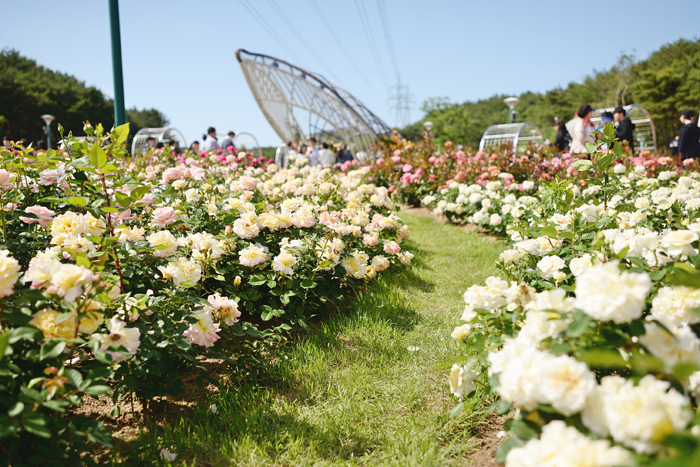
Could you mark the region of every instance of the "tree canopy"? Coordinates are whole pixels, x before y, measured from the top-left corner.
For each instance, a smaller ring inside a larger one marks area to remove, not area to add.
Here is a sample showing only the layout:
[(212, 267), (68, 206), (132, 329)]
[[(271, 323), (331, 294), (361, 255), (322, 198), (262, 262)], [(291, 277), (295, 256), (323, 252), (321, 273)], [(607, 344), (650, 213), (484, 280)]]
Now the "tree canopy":
[[(656, 127), (658, 143), (661, 147), (677, 135), (679, 124), (677, 116), (683, 108), (698, 110), (700, 106), (700, 41), (680, 40), (662, 47), (645, 60), (637, 62), (633, 56), (622, 55), (617, 63), (607, 71), (595, 71), (580, 83), (570, 83), (566, 88), (556, 88), (545, 93), (525, 92), (519, 96), (520, 102), (516, 109), (519, 113), (517, 121), (532, 121), (542, 129), (546, 137), (553, 138), (552, 123), (555, 117), (568, 121), (581, 104), (587, 103), (595, 107), (613, 107), (637, 103), (643, 105), (650, 111)], [(426, 121), (433, 122), (433, 133), (438, 142), (451, 141), (455, 143), (476, 147), (487, 127), (493, 124), (509, 122), (509, 110), (503, 102), (507, 95), (497, 95), (477, 102), (451, 103), (445, 98), (430, 98), (423, 103), (422, 109), (426, 114), (422, 120), (400, 130), (401, 134), (409, 139), (416, 140), (422, 133), (422, 124)]]
[[(57, 140), (58, 134), (57, 127), (59, 123), (77, 135), (82, 134), (83, 122), (87, 120), (96, 123), (102, 123), (104, 127), (109, 128), (114, 124), (113, 100), (109, 99), (97, 88), (89, 86), (70, 75), (51, 70), (39, 65), (33, 60), (22, 56), (18, 51), (5, 49), (0, 54), (0, 131), (14, 140), (25, 138), (30, 141), (37, 142), (45, 139), (41, 115), (49, 113), (56, 117), (52, 127), (53, 142)], [(161, 112), (155, 109), (139, 110), (135, 108), (127, 110), (127, 118), (130, 123), (132, 135), (142, 127), (162, 126), (169, 121)]]

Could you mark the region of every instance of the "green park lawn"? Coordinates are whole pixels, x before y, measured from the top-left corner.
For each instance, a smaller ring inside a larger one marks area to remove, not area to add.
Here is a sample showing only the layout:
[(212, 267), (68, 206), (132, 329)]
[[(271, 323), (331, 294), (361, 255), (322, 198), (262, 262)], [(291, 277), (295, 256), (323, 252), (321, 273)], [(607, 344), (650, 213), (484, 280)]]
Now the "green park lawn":
[[(403, 246), (415, 254), (412, 267), (383, 275), (339, 312), (316, 323), (314, 329), (294, 339), (256, 380), (225, 385), (186, 411), (148, 428), (132, 441), (117, 443), (112, 458), (123, 465), (143, 465), (157, 462), (159, 450), (164, 447), (178, 456), (173, 465), (211, 466), (324, 465), (464, 465), (476, 445), (474, 437), (484, 430), (490, 398), (478, 397), (482, 386), (477, 386), (477, 396), (454, 421), (448, 415), (457, 400), (449, 393), (448, 370), (434, 367), (460, 355), (459, 347), (449, 336), (463, 309), (462, 294), (466, 288), (498, 272), (494, 266), (502, 245), (466, 230), (437, 222), (419, 211), (401, 211), (400, 216), (410, 226), (411, 236)], [(209, 408), (216, 403), (216, 414)]]

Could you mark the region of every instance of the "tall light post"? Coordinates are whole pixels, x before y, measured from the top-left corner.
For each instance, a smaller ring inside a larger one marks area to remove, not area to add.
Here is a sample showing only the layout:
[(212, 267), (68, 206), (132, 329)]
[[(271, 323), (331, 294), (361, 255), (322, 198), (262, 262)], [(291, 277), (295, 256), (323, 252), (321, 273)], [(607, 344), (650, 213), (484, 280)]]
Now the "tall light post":
[(56, 118), (52, 115), (48, 114), (45, 114), (41, 116), (41, 117), (44, 121), (46, 125), (45, 127), (45, 131), (47, 136), (47, 149), (51, 149), (51, 126), (50, 128), (51, 122)]
[(109, 0), (109, 4), (112, 54), (113, 68), (114, 92), (115, 94), (114, 99), (115, 127), (126, 123), (126, 115), (125, 108), (122, 63), (120, 29), (118, 4), (118, 0)]
[(503, 100), (503, 102), (507, 105), (510, 110), (510, 123), (514, 122), (515, 118), (517, 118), (517, 114), (514, 110), (515, 106), (520, 102), (519, 98), (515, 97), (509, 97)]

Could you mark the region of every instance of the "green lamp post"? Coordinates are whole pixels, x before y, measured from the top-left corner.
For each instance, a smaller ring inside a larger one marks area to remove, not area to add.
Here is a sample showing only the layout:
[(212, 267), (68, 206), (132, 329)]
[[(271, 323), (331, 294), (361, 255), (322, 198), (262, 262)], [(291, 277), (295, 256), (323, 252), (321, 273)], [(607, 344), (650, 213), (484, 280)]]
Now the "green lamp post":
[(115, 127), (126, 123), (126, 114), (124, 100), (124, 92), (121, 49), (120, 28), (119, 17), (118, 0), (109, 0), (109, 5), (111, 32), (111, 39), (114, 86), (114, 99)]
[(44, 120), (44, 121), (46, 125), (45, 130), (47, 138), (47, 149), (51, 149), (51, 126), (50, 128), (51, 122), (56, 118), (52, 115), (48, 114), (45, 114), (40, 117)]

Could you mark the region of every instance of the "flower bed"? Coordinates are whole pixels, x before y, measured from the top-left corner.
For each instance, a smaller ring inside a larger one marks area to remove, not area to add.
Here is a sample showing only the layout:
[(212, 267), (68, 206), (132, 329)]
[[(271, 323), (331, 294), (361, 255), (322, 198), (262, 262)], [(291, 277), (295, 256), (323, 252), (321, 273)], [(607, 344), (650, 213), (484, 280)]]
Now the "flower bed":
[(308, 319), (325, 314), (355, 290), (392, 266), (410, 263), (412, 255), (399, 246), (409, 232), (396, 215), (388, 190), (365, 182), (369, 168), (340, 173), (306, 167), (284, 170), (246, 154), (172, 155), (167, 149), (132, 160), (123, 151), (129, 127), (120, 127), (109, 133), (87, 126), (88, 142), (69, 139), (70, 152), (2, 151), (3, 167), (0, 171), (0, 225), (4, 247), (0, 252), (0, 451), (12, 461), (31, 452), (36, 463), (63, 462), (74, 466), (88, 442), (110, 445), (110, 434), (97, 421), (65, 414), (89, 395), (109, 394), (115, 401), (134, 396), (147, 405), (152, 399), (182, 393), (181, 373), (196, 374), (198, 381), (218, 382), (201, 366), (201, 357), (221, 359), (248, 373), (266, 350), (295, 327), (306, 327)]
[(424, 201), (456, 221), (473, 223), (510, 237), (511, 248), (503, 252), (498, 265), (508, 280), (492, 277), (465, 292), (466, 309), (451, 336), (464, 344), (466, 356), (452, 365), (450, 388), (460, 402), (452, 413), (459, 413), (481, 370), (488, 372), (488, 386), (502, 399), (495, 407), (502, 415), (515, 409), (515, 415), (504, 424), (508, 438), (500, 447), (496, 458), (508, 466), (579, 465), (582, 461), (591, 466), (651, 465), (673, 457), (673, 465), (693, 465), (700, 452), (700, 418), (696, 415), (700, 393), (700, 259), (698, 244), (700, 233), (700, 172), (693, 170), (650, 170), (654, 164), (615, 164), (623, 155), (599, 151), (602, 144), (613, 142), (612, 128), (606, 128), (588, 160), (573, 161), (571, 166), (586, 175), (585, 189), (571, 179), (508, 186), (504, 183), (456, 184)]

